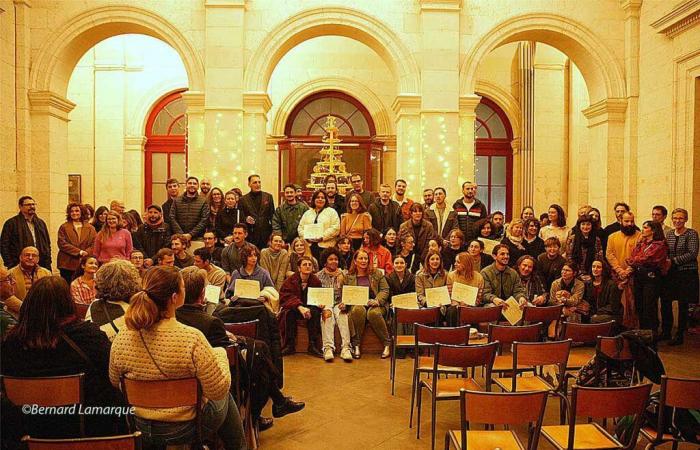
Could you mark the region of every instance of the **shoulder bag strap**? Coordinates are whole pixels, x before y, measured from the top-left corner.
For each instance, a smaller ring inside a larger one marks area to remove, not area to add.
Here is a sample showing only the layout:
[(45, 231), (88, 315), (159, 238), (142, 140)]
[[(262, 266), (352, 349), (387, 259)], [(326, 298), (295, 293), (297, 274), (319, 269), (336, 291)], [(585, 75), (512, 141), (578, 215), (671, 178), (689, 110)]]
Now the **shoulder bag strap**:
[(144, 346), (149, 356), (156, 367), (159, 371), (166, 379), (169, 378), (161, 368), (158, 364), (154, 358), (147, 345), (144, 337), (141, 330), (139, 330), (139, 335)]
[(112, 327), (114, 329), (115, 333), (119, 333), (120, 330), (116, 326), (108, 311), (107, 302), (106, 300), (102, 300), (101, 303), (104, 312), (107, 318), (107, 319)]
[(64, 331), (60, 331), (59, 336), (79, 355), (87, 364), (91, 369), (96, 370), (96, 368), (93, 362), (81, 348), (70, 338), (66, 335)]

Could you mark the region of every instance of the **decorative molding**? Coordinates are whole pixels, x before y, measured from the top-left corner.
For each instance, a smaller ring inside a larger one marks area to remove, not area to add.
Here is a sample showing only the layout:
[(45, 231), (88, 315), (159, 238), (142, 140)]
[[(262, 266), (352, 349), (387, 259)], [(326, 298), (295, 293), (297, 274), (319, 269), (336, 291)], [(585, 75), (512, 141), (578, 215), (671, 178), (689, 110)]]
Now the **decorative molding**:
[(17, 6), (22, 6), (30, 8), (32, 7), (31, 2), (32, 1), (26, 0), (14, 0), (13, 3)]
[(481, 101), (481, 96), (475, 94), (473, 95), (459, 96), (459, 111), (460, 115), (475, 115), (475, 109)]
[(397, 96), (392, 104), (392, 109), (396, 115), (397, 119), (403, 115), (417, 115), (420, 113), (421, 101), (421, 96), (417, 94), (401, 94)]
[(187, 114), (204, 114), (205, 108), (205, 95), (203, 92), (187, 91), (182, 93), (182, 98), (185, 103), (187, 107)]
[(457, 12), (461, 10), (462, 4), (462, 0), (420, 0), (420, 5), (421, 11), (432, 11)]
[(629, 19), (631, 17), (639, 18), (642, 4), (644, 0), (620, 0), (621, 7), (626, 13), (626, 19)]
[(49, 115), (58, 118), (67, 122), (69, 121), (69, 113), (75, 108), (76, 104), (64, 97), (50, 91), (45, 91), (29, 90), (28, 96), (31, 107), (30, 114)]
[(566, 70), (566, 64), (546, 63), (538, 63), (533, 65), (533, 68), (536, 70), (562, 71)]
[(99, 72), (123, 71), (126, 72), (141, 72), (144, 70), (144, 66), (139, 66), (122, 64), (118, 65), (110, 64), (94, 64), (93, 67), (94, 71)]
[(205, 8), (246, 8), (246, 0), (205, 0)]
[(650, 23), (652, 27), (658, 30), (657, 32), (665, 34), (668, 38), (673, 38), (700, 22), (700, 0), (686, 0), (678, 5), (671, 11), (654, 22)]
[(145, 136), (124, 136), (124, 151), (145, 151), (145, 146), (147, 139)]
[(589, 128), (608, 122), (625, 122), (625, 114), (627, 107), (627, 99), (622, 99), (608, 98), (593, 104), (582, 111), (582, 112), (589, 122)]
[(520, 153), (521, 147), (522, 142), (520, 137), (516, 137), (511, 141), (510, 145), (513, 152), (513, 155), (516, 155)]
[(269, 96), (266, 92), (245, 92), (243, 95), (243, 106), (246, 114), (266, 114), (272, 106), (272, 103)]

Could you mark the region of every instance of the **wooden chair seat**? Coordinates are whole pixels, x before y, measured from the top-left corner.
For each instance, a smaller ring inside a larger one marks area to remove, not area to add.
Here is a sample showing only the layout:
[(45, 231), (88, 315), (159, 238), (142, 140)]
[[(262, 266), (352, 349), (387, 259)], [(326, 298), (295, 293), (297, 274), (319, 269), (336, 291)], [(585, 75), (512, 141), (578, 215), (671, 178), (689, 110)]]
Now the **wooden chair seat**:
[[(524, 446), (513, 431), (485, 431), (471, 430), (466, 432), (467, 438), (467, 444), (466, 448), (470, 450), (492, 450), (496, 448), (503, 450), (524, 450)], [(459, 449), (465, 448), (462, 443), (460, 430), (450, 430), (449, 433), (453, 446)]]
[[(434, 358), (431, 356), (420, 356), (418, 363), (418, 371), (432, 371), (434, 363)], [(437, 368), (441, 371), (448, 371), (458, 373), (462, 373), (463, 369), (456, 367), (452, 367), (440, 365)]]
[[(495, 372), (499, 372), (512, 371), (513, 367), (513, 357), (511, 353), (506, 355), (497, 355), (495, 358), (493, 368), (492, 370)], [(527, 369), (531, 366), (518, 365), (517, 368), (520, 369)]]
[[(471, 378), (447, 378), (437, 380), (437, 388), (436, 397), (440, 399), (455, 398), (459, 398), (460, 389), (473, 390), (481, 390), (481, 387)], [(432, 382), (423, 380), (422, 384), (432, 393)]]
[(595, 348), (573, 348), (570, 353), (567, 363), (567, 370), (576, 370), (581, 368), (587, 364), (595, 354)]
[(483, 336), (483, 337), (471, 339), (471, 337), (469, 341), (469, 345), (479, 345), (488, 343), (488, 338), (487, 336)]
[[(658, 436), (657, 430), (650, 426), (645, 426), (640, 429), (640, 433), (647, 439), (651, 441), (657, 440)], [(673, 441), (673, 435), (666, 433), (665, 432), (661, 438), (662, 441), (667, 442)]]
[[(516, 392), (548, 391), (551, 391), (555, 389), (552, 385), (540, 377), (538, 376), (524, 376), (517, 378), (516, 387)], [(512, 392), (512, 378), (508, 377), (509, 378), (493, 378), (493, 381), (506, 392)]]
[[(396, 336), (396, 346), (399, 347), (414, 347), (415, 343), (415, 337), (411, 335), (400, 335)], [(429, 344), (427, 344), (419, 342), (418, 345), (421, 346), (429, 346)]]
[[(590, 424), (579, 424), (575, 426), (574, 441), (574, 449), (585, 449), (592, 450), (615, 449), (621, 448), (624, 446), (611, 436), (598, 424), (594, 423)], [(551, 426), (542, 426), (542, 432), (546, 438), (559, 449), (567, 449), (568, 445), (569, 425), (555, 425)]]

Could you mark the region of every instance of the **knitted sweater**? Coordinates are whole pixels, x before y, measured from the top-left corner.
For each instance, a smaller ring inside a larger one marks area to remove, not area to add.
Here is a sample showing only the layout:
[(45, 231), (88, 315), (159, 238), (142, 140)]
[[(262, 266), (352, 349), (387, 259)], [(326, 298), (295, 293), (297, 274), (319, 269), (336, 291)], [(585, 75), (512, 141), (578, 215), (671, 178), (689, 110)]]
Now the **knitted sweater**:
[[(141, 380), (158, 380), (196, 377), (201, 385), (204, 397), (215, 400), (223, 399), (228, 393), (231, 381), (228, 359), (224, 348), (212, 348), (201, 331), (180, 323), (174, 317), (161, 320), (148, 330), (141, 330), (149, 351), (167, 377), (160, 372), (144, 346), (138, 331), (122, 329), (113, 342), (110, 357), (109, 374), (110, 380), (114, 386), (118, 386), (121, 376)], [(194, 409), (189, 407), (159, 409), (143, 408), (135, 408), (136, 415), (145, 419), (173, 422), (187, 421), (194, 419)]]
[(681, 235), (675, 235), (675, 230), (671, 230), (665, 234), (669, 249), (669, 256), (675, 269), (680, 271), (689, 270), (698, 270), (698, 265), (697, 261), (699, 244), (698, 232), (693, 229), (688, 229)]
[(276, 253), (270, 248), (266, 248), (261, 251), (260, 262), (260, 266), (264, 269), (268, 271), (276, 289), (280, 291), (282, 285), (287, 276), (287, 272), (290, 271), (290, 256), (286, 249), (282, 249)]

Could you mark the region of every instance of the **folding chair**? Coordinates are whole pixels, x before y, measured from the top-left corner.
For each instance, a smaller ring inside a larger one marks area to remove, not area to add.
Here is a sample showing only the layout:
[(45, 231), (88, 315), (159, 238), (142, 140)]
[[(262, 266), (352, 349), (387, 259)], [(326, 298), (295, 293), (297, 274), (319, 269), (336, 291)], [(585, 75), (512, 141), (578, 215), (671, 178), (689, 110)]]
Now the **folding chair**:
[[(555, 322), (560, 322), (562, 317), (562, 313), (564, 305), (545, 306), (525, 306), (523, 313), (523, 323), (532, 323), (541, 322), (543, 326), (542, 330), (543, 334), (547, 333), (550, 325)], [(543, 340), (548, 336), (544, 335)]]
[[(648, 448), (654, 449), (658, 446), (669, 442), (673, 442), (673, 450), (677, 450), (679, 442), (687, 442), (681, 437), (666, 433), (666, 425), (672, 423), (677, 408), (686, 409), (700, 409), (700, 378), (687, 379), (674, 377), (670, 377), (663, 375), (661, 379), (660, 398), (657, 422), (654, 427), (648, 425), (641, 428), (641, 433), (644, 438), (650, 441)], [(667, 408), (671, 409), (669, 419)]]
[(632, 369), (629, 381), (630, 386), (634, 383), (636, 374), (635, 361), (630, 349), (629, 342), (623, 336), (608, 337), (600, 336), (597, 338), (596, 353), (601, 354), (607, 357), (606, 368), (605, 385), (609, 386), (611, 368), (611, 362), (614, 361), (621, 365), (625, 363), (632, 363)]
[[(419, 352), (419, 348), (436, 344), (461, 345), (467, 345), (469, 338), (469, 326), (451, 327), (430, 327), (425, 325), (415, 324), (414, 349), (414, 363), (412, 380), (411, 399), (411, 405), (409, 427), (412, 428), (412, 422), (417, 389), (421, 373), (430, 373), (433, 369), (434, 358), (431, 356), (420, 356)], [(461, 373), (462, 369), (458, 368), (442, 367), (441, 373)]]
[[(482, 323), (497, 323), (502, 316), (502, 306), (489, 307), (483, 307), (465, 306), (459, 307), (460, 325), (468, 325), (479, 330)], [(485, 343), (486, 339), (482, 342), (477, 341), (472, 343)]]
[(520, 326), (489, 324), (488, 335), (488, 341), (493, 342), (497, 341), (500, 343), (499, 348), (499, 353), (496, 357), (493, 367), (493, 372), (500, 373), (508, 371), (512, 369), (512, 358), (509, 352), (512, 344), (516, 341), (521, 342), (536, 342), (540, 340), (542, 324), (540, 323)]
[[(194, 409), (195, 415), (194, 421), (195, 425), (194, 448), (198, 449), (203, 448), (202, 420), (201, 420), (202, 392), (199, 382), (195, 377), (176, 379), (152, 380), (135, 380), (121, 376), (120, 385), (127, 404), (135, 407), (157, 409), (184, 407), (190, 407)], [(129, 425), (132, 432), (136, 429), (135, 424), (129, 419)], [(186, 442), (174, 442), (167, 445), (173, 445), (190, 443), (189, 438)], [(145, 440), (149, 440), (147, 436)]]
[(404, 349), (413, 348), (415, 344), (415, 340), (414, 335), (398, 335), (398, 324), (412, 324), (417, 323), (431, 325), (436, 325), (440, 317), (440, 307), (435, 308), (413, 309), (393, 308), (394, 314), (394, 318), (392, 325), (391, 341), (392, 346), (390, 366), (391, 394), (394, 395), (396, 364), (396, 357), (397, 349)]
[(243, 322), (235, 323), (225, 323), (224, 325), (227, 331), (237, 336), (248, 337), (253, 339), (257, 338), (257, 331), (259, 320), (255, 318), (255, 320)]
[[(643, 384), (630, 387), (610, 388), (588, 387), (573, 386), (570, 414), (569, 425), (542, 426), (542, 434), (554, 447), (561, 450), (592, 449), (619, 449), (630, 450), (636, 447), (637, 439), (651, 390), (652, 384)], [(603, 426), (590, 420), (597, 419), (618, 418), (625, 416), (635, 416), (628, 443), (623, 444), (609, 433)], [(577, 417), (585, 417), (589, 420), (587, 424), (576, 424)]]
[[(435, 444), (435, 433), (437, 406), (437, 401), (454, 400), (459, 400), (461, 390), (480, 390), (481, 386), (472, 378), (468, 377), (468, 369), (481, 366), (486, 369), (486, 390), (490, 392), (490, 375), (498, 344), (494, 343), (479, 345), (461, 345), (457, 346), (436, 344), (431, 380), (421, 380), (418, 393), (417, 438), (420, 438), (422, 400), (423, 386), (431, 396), (431, 448), (434, 450)], [(439, 375), (444, 372), (440, 367), (462, 368), (462, 377), (440, 379)]]
[(470, 423), (481, 423), (491, 425), (497, 424), (506, 426), (527, 423), (529, 432), (527, 450), (537, 450), (538, 442), (547, 400), (547, 392), (542, 391), (537, 392), (499, 393), (462, 390), (460, 396), (461, 425), (460, 430), (449, 430), (445, 436), (445, 450), (449, 450), (451, 444), (458, 449), (484, 449), (521, 450), (525, 448), (516, 434), (513, 430), (470, 430)]
[(26, 443), (29, 450), (101, 450), (105, 449), (112, 450), (141, 450), (141, 432), (137, 431), (128, 435), (82, 438), (60, 439), (45, 439), (33, 438), (30, 436), (24, 436), (21, 441)]
[[(572, 339), (574, 347), (570, 353), (569, 360), (567, 364), (567, 371), (578, 370), (588, 363), (595, 354), (595, 347), (598, 336), (609, 336), (612, 334), (615, 322), (610, 321), (608, 322), (593, 324), (586, 324), (567, 322), (562, 323), (561, 335), (560, 340)], [(591, 348), (575, 348), (579, 345), (586, 345)]]
[[(74, 405), (83, 403), (84, 395), (84, 372), (79, 374), (48, 377), (28, 377), (0, 376), (3, 394), (14, 406), (31, 405), (37, 405), (41, 407), (57, 407)], [(85, 436), (84, 415), (78, 414), (80, 437)]]

